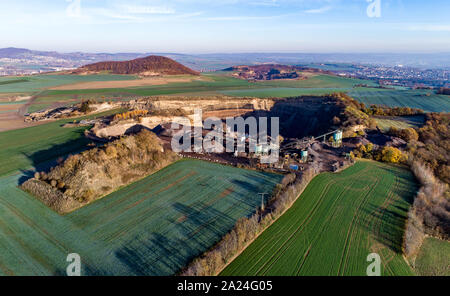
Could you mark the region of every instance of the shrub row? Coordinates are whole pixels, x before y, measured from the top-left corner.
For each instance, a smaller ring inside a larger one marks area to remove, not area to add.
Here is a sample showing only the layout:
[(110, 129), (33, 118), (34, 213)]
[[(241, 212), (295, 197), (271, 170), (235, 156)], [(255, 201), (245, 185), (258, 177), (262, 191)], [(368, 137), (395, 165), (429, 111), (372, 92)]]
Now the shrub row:
[(450, 239), (450, 202), (448, 196), (448, 185), (443, 183), (436, 178), (431, 169), (421, 162), (410, 157), (409, 163), (412, 171), (421, 185), (422, 185), (408, 214), (408, 218), (405, 232), (403, 246), (404, 252), (407, 257), (414, 258), (419, 251), (425, 236), (429, 235), (448, 240)]
[(314, 167), (310, 167), (300, 175), (291, 174), (286, 176), (280, 184), (275, 188), (268, 206), (263, 211), (259, 211), (250, 217), (238, 220), (234, 228), (217, 243), (213, 248), (191, 262), (180, 274), (184, 276), (209, 276), (216, 275), (222, 271), (234, 258), (238, 254), (261, 233), (284, 213), (297, 199), (309, 183), (320, 171)]

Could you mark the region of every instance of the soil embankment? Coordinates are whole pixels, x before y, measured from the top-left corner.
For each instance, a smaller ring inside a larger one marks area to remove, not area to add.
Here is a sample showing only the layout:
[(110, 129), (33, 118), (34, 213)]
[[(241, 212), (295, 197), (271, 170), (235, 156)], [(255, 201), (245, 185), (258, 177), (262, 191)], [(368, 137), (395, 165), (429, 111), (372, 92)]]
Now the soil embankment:
[(156, 135), (144, 129), (138, 134), (122, 138), (107, 144), (100, 148), (95, 148), (70, 157), (61, 164), (51, 169), (49, 173), (44, 172), (36, 173), (35, 177), (22, 184), (22, 188), (38, 198), (49, 207), (61, 214), (68, 213), (92, 202), (114, 191), (123, 186), (127, 185), (163, 168), (179, 158), (171, 150), (165, 150)]

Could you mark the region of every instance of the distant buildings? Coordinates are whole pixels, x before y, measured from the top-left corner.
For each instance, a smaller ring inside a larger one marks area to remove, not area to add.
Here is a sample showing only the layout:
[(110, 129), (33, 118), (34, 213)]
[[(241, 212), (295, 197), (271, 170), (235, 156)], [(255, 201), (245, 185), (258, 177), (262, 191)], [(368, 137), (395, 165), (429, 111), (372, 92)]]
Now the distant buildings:
[(377, 80), (380, 84), (384, 85), (401, 86), (414, 88), (418, 86), (423, 87), (444, 87), (450, 83), (450, 71), (443, 69), (421, 69), (403, 66), (404, 65), (391, 66), (393, 67), (385, 66), (375, 66), (357, 65), (351, 69), (345, 70), (341, 70), (335, 74), (341, 76), (373, 80)]

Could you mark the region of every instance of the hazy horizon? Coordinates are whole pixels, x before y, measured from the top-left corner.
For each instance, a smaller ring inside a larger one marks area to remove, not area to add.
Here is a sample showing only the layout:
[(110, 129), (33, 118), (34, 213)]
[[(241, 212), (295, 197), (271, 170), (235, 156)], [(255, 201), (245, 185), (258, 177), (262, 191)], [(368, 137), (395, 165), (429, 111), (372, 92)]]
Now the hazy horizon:
[(413, 51), (401, 51), (397, 52), (393, 51), (367, 52), (347, 52), (343, 51), (339, 52), (322, 52), (318, 51), (314, 52), (303, 51), (267, 51), (263, 50), (259, 51), (242, 51), (222, 52), (218, 51), (204, 52), (183, 52), (166, 50), (158, 51), (140, 51), (136, 50), (124, 51), (116, 51), (104, 49), (94, 50), (84, 50), (80, 49), (68, 50), (61, 50), (41, 48), (30, 48), (11, 45), (6, 45), (4, 46), (0, 46), (0, 49), (22, 49), (34, 51), (51, 52), (57, 52), (62, 54), (79, 53), (106, 54), (157, 54), (202, 55), (224, 55), (247, 54), (289, 54), (296, 55), (294, 54), (311, 55), (397, 55), (401, 54), (414, 55), (443, 55), (450, 54), (450, 48), (446, 51), (427, 52)]

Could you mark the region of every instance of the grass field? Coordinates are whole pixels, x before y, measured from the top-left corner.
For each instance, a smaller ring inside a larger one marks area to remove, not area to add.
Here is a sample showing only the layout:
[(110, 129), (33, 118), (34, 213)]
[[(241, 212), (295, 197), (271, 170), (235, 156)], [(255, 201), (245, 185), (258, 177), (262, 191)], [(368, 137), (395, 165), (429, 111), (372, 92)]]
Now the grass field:
[(244, 96), (247, 95), (253, 95), (252, 91), (255, 91), (255, 96), (262, 96), (267, 97), (266, 92), (271, 92), (277, 96), (286, 96), (306, 94), (318, 94), (329, 93), (337, 90), (342, 91), (347, 91), (355, 85), (367, 82), (362, 80), (344, 78), (325, 75), (320, 75), (312, 77), (306, 80), (272, 81), (265, 81), (253, 83), (243, 80), (215, 73), (202, 75), (208, 80), (177, 83), (170, 83), (166, 85), (161, 85), (141, 87), (121, 88), (90, 89), (68, 90), (48, 90), (41, 93), (40, 96), (49, 99), (53, 97), (62, 96), (68, 99), (72, 99), (78, 96), (90, 96), (94, 95), (101, 96), (145, 96), (158, 95), (181, 94), (208, 92), (226, 93), (229, 91), (236, 91), (235, 94), (231, 92), (230, 95)]
[(97, 81), (131, 80), (137, 79), (135, 76), (127, 75), (116, 75), (103, 74), (99, 75), (36, 75), (24, 77), (0, 77), (0, 93), (30, 93), (40, 91), (46, 88), (69, 84), (84, 82)]
[(77, 211), (65, 216), (60, 216), (29, 195), (17, 188), (21, 173), (0, 178), (0, 275), (44, 275), (63, 274), (67, 265), (66, 258), (69, 253), (77, 253), (81, 255), (83, 275), (170, 275), (175, 273), (191, 260), (209, 248), (234, 226), (237, 219), (252, 214), (261, 202), (257, 192), (270, 192), (283, 176), (223, 166), (212, 163), (193, 160), (181, 161)]
[[(445, 95), (438, 95), (433, 93), (433, 91), (419, 90), (388, 90), (366, 89), (356, 89), (349, 92), (348, 94), (354, 98), (364, 103), (368, 106), (373, 105), (371, 104), (382, 105), (392, 107), (405, 107), (418, 108), (428, 112), (450, 112), (450, 97)], [(426, 96), (428, 92), (431, 96)]]
[[(19, 170), (25, 170), (32, 166), (37, 166), (50, 161), (55, 161), (59, 156), (63, 156), (86, 147), (89, 141), (85, 138), (83, 132), (89, 127), (65, 128), (62, 127), (63, 124), (73, 121), (75, 119), (68, 119), (27, 128), (3, 132), (0, 132), (0, 176)], [(81, 118), (91, 118), (103, 116), (124, 111), (122, 110), (114, 110)]]
[(366, 275), (366, 269), (369, 263), (365, 260), (369, 254), (375, 252), (381, 256), (382, 264), (382, 275), (410, 275), (414, 273), (401, 255), (401, 248), (404, 225), (408, 210), (418, 187), (415, 183), (412, 174), (404, 169), (376, 162), (360, 161), (350, 168), (338, 174), (324, 173), (314, 179), (295, 203), (285, 214), (264, 232), (239, 256), (223, 271), (221, 275)]
[(199, 80), (190, 82), (183, 82), (171, 83), (164, 85), (147, 86), (143, 87), (119, 88), (92, 89), (68, 90), (47, 90), (40, 95), (44, 96), (61, 95), (65, 96), (69, 95), (88, 95), (92, 94), (103, 95), (132, 95), (136, 96), (159, 95), (179, 93), (197, 92), (204, 91), (212, 91), (230, 88), (232, 89), (241, 87), (246, 88), (253, 86), (249, 82), (242, 80), (230, 77), (210, 75), (204, 75), (206, 79), (203, 81)]
[(417, 115), (419, 116), (413, 116), (391, 117), (376, 117), (375, 119), (379, 128), (384, 131), (387, 131), (392, 127), (399, 129), (413, 128), (422, 126), (423, 125), (425, 121), (425, 117), (421, 115)]
[(303, 64), (303, 66), (319, 69), (323, 70), (334, 71), (342, 71), (355, 70), (356, 67), (352, 64), (344, 63), (329, 63), (325, 64), (319, 63), (311, 63), (307, 64)]
[(52, 106), (52, 104), (32, 104), (27, 108), (27, 112), (30, 113), (36, 112), (41, 110), (46, 109)]
[(378, 85), (373, 81), (365, 80), (351, 78), (347, 78), (336, 76), (319, 74), (310, 77), (304, 80), (273, 80), (269, 81), (257, 82), (257, 84), (266, 86), (279, 87), (286, 87), (309, 88), (351, 88), (359, 84), (366, 84), (370, 86), (374, 86)]
[(279, 87), (277, 88), (270, 88), (250, 89), (246, 89), (230, 90), (220, 91), (220, 93), (230, 96), (243, 97), (256, 97), (260, 98), (281, 97), (292, 97), (306, 95), (323, 95), (330, 94), (336, 92), (346, 92), (350, 89), (316, 88), (289, 88)]
[(26, 78), (15, 78), (11, 79), (1, 79), (0, 82), (0, 86), (3, 85), (5, 85), (19, 83), (29, 82), (30, 80)]
[(450, 242), (441, 240), (434, 238), (427, 238), (424, 242), (418, 255), (415, 262), (415, 268), (418, 274), (424, 276), (450, 276)]

